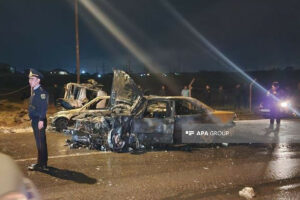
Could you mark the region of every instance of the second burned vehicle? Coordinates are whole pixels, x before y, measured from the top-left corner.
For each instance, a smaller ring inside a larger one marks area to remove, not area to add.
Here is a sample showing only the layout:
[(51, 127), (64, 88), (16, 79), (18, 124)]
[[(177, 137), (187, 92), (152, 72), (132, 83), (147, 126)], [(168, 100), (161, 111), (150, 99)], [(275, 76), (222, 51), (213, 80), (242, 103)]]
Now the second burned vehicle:
[(191, 124), (213, 124), (232, 125), (235, 113), (228, 111), (217, 111), (209, 107), (196, 99), (190, 97), (174, 96), (143, 96), (141, 92), (129, 75), (122, 71), (114, 71), (114, 75), (110, 103), (110, 113), (93, 115), (86, 118), (76, 117), (76, 122), (74, 127), (68, 131), (72, 133), (72, 139), (69, 143), (74, 147), (84, 145), (94, 149), (105, 149), (109, 148), (115, 151), (122, 151), (130, 147), (136, 149), (146, 145), (163, 144), (181, 144), (185, 142), (182, 139), (183, 129)]
[(79, 108), (68, 110), (59, 111), (50, 117), (50, 123), (51, 127), (55, 129), (57, 131), (62, 131), (68, 127), (68, 126), (73, 125), (75, 121), (72, 119), (80, 114), (81, 118), (89, 115), (93, 115), (96, 113), (104, 112), (108, 112), (107, 109), (110, 96), (100, 96), (95, 98), (83, 106)]
[(107, 96), (107, 95), (102, 89), (103, 85), (99, 84), (94, 80), (93, 79), (89, 79), (86, 83), (80, 83), (82, 84), (74, 83), (69, 83), (65, 85), (65, 90), (64, 97), (62, 98), (57, 99), (57, 106), (60, 107), (64, 108), (66, 110), (74, 109), (82, 107), (84, 105), (96, 97), (103, 96)]

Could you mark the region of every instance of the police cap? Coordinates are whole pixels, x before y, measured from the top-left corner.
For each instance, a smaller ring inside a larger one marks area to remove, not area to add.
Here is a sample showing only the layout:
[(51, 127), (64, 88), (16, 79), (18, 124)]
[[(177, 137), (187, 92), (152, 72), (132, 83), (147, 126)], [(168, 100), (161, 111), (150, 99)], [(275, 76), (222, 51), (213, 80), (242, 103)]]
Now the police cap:
[(43, 75), (38, 71), (34, 69), (31, 68), (29, 74), (28, 78), (29, 77), (30, 78), (35, 77), (41, 79), (43, 79)]

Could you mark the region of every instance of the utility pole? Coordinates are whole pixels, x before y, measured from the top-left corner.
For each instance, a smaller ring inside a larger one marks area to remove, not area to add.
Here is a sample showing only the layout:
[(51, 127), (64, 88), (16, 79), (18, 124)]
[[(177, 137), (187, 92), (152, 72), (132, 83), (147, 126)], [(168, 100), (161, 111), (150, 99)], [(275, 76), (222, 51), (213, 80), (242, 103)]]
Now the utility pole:
[(80, 83), (80, 66), (79, 49), (79, 41), (78, 24), (78, 0), (74, 0), (75, 7), (74, 11), (75, 9), (75, 27), (76, 43), (76, 69), (77, 79), (77, 83)]
[(252, 111), (252, 94), (253, 84), (255, 83), (256, 79), (253, 79), (255, 80), (251, 82), (249, 86), (249, 109), (251, 113)]

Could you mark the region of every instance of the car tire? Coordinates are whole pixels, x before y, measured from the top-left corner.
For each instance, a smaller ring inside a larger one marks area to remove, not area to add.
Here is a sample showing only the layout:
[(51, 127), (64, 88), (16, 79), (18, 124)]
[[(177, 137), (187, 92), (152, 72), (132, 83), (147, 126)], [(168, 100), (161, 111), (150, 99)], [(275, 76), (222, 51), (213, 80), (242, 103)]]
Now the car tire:
[(68, 120), (65, 118), (60, 118), (56, 120), (55, 125), (56, 131), (61, 132), (65, 129), (67, 128), (68, 124)]
[(120, 135), (116, 133), (114, 129), (111, 129), (108, 134), (108, 140), (107, 140), (109, 148), (114, 152), (124, 152), (126, 146), (127, 146), (125, 141), (122, 139), (121, 139)]

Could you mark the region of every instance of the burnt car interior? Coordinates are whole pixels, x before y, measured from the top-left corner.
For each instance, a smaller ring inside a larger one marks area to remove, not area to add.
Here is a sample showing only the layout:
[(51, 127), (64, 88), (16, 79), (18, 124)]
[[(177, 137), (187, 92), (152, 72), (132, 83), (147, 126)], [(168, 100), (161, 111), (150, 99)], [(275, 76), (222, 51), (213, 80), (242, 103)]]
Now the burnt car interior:
[(87, 109), (92, 110), (100, 110), (106, 108), (108, 105), (108, 101), (105, 99), (101, 99), (98, 101), (96, 101), (87, 107)]
[(60, 98), (56, 100), (57, 106), (69, 110), (69, 109), (80, 108), (91, 100), (98, 96), (104, 96), (107, 94), (101, 89), (102, 85), (91, 79), (87, 81), (89, 82), (87, 83), (78, 84), (76, 83), (69, 83), (65, 85), (65, 93), (63, 98)]
[(153, 101), (149, 101), (145, 111), (144, 113), (144, 117), (147, 118), (163, 118), (170, 117), (171, 115), (171, 111), (169, 103), (167, 101), (163, 101), (151, 100)]
[(193, 104), (190, 102), (183, 100), (176, 100), (175, 103), (175, 107), (176, 115), (186, 115), (199, 114), (203, 114), (205, 113), (205, 109), (202, 108)]

